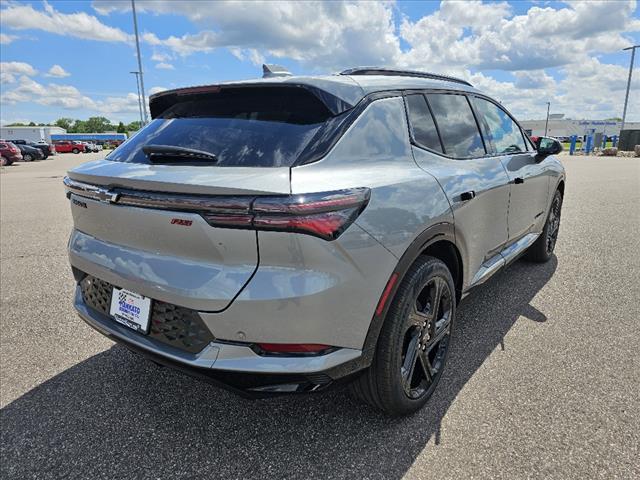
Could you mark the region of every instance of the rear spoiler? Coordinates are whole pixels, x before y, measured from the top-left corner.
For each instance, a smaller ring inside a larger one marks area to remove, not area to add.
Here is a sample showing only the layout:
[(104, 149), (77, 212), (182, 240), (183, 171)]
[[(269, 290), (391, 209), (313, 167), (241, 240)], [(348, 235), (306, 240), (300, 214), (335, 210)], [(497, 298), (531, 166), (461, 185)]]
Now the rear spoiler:
[(343, 99), (325, 90), (309, 84), (289, 82), (285, 83), (257, 82), (255, 83), (245, 83), (188, 87), (164, 91), (151, 95), (149, 100), (150, 112), (152, 119), (159, 117), (166, 109), (179, 102), (184, 101), (194, 96), (210, 94), (229, 93), (238, 93), (242, 89), (271, 89), (275, 88), (290, 89), (303, 89), (309, 92), (318, 98), (334, 116), (338, 115), (348, 110), (352, 109), (354, 105)]

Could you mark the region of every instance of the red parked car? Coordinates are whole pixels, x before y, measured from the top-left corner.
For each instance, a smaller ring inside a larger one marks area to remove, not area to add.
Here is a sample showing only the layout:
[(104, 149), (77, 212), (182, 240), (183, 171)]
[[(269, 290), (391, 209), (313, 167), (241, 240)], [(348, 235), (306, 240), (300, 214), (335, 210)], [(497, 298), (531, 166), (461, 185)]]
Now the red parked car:
[(2, 166), (6, 166), (10, 165), (14, 162), (22, 160), (22, 155), (20, 150), (13, 143), (2, 140), (0, 140), (0, 157)]
[(59, 141), (55, 143), (55, 151), (58, 153), (72, 153), (77, 154), (81, 152), (85, 152), (85, 146), (79, 142), (69, 141)]

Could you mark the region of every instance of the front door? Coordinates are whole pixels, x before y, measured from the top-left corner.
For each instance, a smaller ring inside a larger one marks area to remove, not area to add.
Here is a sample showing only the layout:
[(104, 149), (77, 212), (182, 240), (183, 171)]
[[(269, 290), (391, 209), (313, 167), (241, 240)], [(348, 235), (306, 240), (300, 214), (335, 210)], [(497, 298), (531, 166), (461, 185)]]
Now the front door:
[(511, 186), (510, 193), (509, 216), (509, 240), (516, 240), (528, 233), (540, 233), (535, 231), (536, 224), (540, 224), (545, 212), (548, 192), (549, 177), (545, 173), (542, 165), (537, 161), (535, 151), (501, 157), (509, 178)]
[(539, 224), (546, 208), (549, 178), (545, 173), (543, 165), (538, 162), (535, 152), (512, 117), (500, 106), (484, 98), (474, 97), (473, 103), (487, 141), (487, 147), (493, 155), (498, 155), (509, 177), (510, 191), (508, 222), (509, 242), (514, 241), (535, 230), (535, 225)]

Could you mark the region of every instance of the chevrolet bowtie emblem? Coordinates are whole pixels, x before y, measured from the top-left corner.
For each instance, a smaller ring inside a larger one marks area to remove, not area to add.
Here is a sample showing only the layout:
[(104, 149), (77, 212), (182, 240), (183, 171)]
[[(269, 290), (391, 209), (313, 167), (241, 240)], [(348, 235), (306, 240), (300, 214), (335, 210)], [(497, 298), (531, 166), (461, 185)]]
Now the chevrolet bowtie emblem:
[(95, 194), (98, 200), (105, 203), (113, 203), (117, 202), (119, 195), (118, 193), (111, 191), (107, 189), (100, 188), (96, 190)]

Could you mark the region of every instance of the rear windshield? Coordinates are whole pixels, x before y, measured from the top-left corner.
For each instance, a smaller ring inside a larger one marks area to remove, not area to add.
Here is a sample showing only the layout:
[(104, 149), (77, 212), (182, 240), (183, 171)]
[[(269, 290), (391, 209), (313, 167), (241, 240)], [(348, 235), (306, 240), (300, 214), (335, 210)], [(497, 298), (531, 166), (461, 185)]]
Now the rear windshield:
[(138, 163), (151, 163), (141, 148), (146, 145), (165, 145), (200, 150), (216, 155), (216, 166), (278, 167), (292, 165), (332, 115), (321, 101), (310, 92), (301, 88), (264, 87), (260, 88), (236, 88), (230, 91), (209, 92), (180, 96), (144, 128), (106, 157), (114, 161)]

